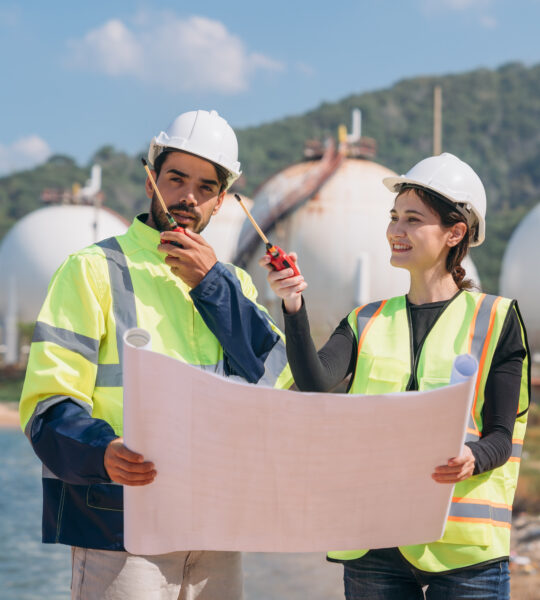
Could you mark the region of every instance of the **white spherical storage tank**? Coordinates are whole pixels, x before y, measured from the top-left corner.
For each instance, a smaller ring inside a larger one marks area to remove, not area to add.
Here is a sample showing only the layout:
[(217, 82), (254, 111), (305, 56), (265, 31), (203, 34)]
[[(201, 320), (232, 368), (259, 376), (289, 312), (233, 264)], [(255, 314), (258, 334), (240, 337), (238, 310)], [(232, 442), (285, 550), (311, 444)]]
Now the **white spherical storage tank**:
[[(217, 214), (212, 217), (209, 223), (202, 233), (203, 238), (212, 246), (219, 261), (231, 262), (235, 253), (238, 236), (244, 220), (245, 214), (240, 205), (233, 194), (227, 193), (222, 204)], [(249, 209), (253, 203), (251, 199), (241, 196), (243, 201)]]
[(540, 203), (523, 219), (513, 233), (507, 245), (502, 263), (499, 286), (501, 295), (517, 299), (526, 328), (531, 351), (535, 354), (535, 361), (540, 363), (540, 273), (538, 264), (540, 257), (538, 246), (537, 236), (540, 229)]
[(102, 239), (124, 233), (129, 225), (121, 216), (108, 209), (91, 206), (69, 205), (58, 205), (41, 208), (27, 215), (14, 225), (2, 241), (0, 248), (0, 275), (2, 283), (0, 295), (0, 320), (4, 323), (9, 311), (16, 322), (29, 323), (34, 322), (46, 295), (48, 284), (53, 274), (69, 254)]

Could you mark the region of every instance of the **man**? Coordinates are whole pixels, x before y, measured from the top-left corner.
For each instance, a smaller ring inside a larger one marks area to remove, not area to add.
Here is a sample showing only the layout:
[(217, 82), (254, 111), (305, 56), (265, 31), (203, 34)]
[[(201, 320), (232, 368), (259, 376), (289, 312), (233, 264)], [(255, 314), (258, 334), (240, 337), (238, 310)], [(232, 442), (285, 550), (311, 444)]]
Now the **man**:
[(80, 599), (236, 599), (242, 597), (241, 554), (234, 552), (180, 552), (147, 557), (128, 554), (123, 547), (123, 485), (147, 485), (159, 476), (153, 464), (122, 442), (122, 340), (125, 330), (137, 326), (150, 331), (153, 349), (203, 369), (277, 387), (287, 387), (291, 381), (282, 338), (265, 311), (255, 303), (256, 292), (248, 275), (232, 265), (219, 264), (213, 251), (200, 235), (210, 218), (218, 212), (228, 187), (240, 174), (236, 136), (230, 126), (216, 112), (194, 111), (182, 114), (151, 143), (148, 157), (154, 179), (170, 214), (185, 230), (173, 231), (148, 178), (144, 189), (151, 202), (149, 213), (137, 216), (125, 235), (101, 241), (70, 256), (55, 274), (36, 324), (20, 406), (22, 428), (43, 464), (43, 542), (72, 545), (72, 598)]

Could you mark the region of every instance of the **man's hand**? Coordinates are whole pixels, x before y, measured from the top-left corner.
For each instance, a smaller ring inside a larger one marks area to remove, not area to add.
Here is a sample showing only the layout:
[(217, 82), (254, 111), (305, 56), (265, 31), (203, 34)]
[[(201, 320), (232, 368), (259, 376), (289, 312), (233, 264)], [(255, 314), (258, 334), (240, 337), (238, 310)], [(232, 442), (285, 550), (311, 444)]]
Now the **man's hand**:
[[(158, 250), (167, 254), (165, 261), (171, 268), (172, 273), (183, 280), (187, 285), (193, 288), (197, 286), (216, 263), (217, 259), (213, 249), (200, 235), (186, 228), (183, 232), (165, 231), (160, 234), (162, 242), (158, 247)], [(184, 248), (179, 248), (166, 242), (173, 241), (180, 243)]]
[(473, 475), (475, 464), (474, 455), (468, 446), (464, 445), (460, 456), (452, 458), (448, 461), (447, 465), (443, 465), (436, 467), (432, 477), (437, 483), (448, 483), (453, 484), (467, 479)]
[(128, 449), (123, 442), (123, 438), (117, 438), (110, 442), (106, 449), (104, 459), (104, 466), (111, 480), (124, 485), (137, 486), (142, 486), (152, 483), (157, 473), (152, 462), (145, 461), (143, 456)]

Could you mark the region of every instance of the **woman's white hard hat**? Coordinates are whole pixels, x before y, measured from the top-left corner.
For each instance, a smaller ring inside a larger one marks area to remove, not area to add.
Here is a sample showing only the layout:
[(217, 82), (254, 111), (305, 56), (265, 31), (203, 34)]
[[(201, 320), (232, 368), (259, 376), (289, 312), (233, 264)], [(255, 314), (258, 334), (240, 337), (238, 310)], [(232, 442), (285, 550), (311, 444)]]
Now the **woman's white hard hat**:
[(383, 182), (387, 188), (394, 192), (399, 193), (403, 187), (421, 188), (432, 192), (455, 205), (456, 209), (464, 215), (473, 234), (470, 245), (477, 246), (484, 242), (485, 235), (486, 195), (484, 187), (478, 175), (469, 165), (450, 153), (443, 154), (427, 158), (414, 165), (405, 175), (384, 178)]
[(183, 151), (213, 162), (227, 171), (227, 189), (241, 175), (241, 167), (238, 161), (238, 145), (236, 135), (228, 123), (215, 111), (196, 110), (181, 114), (163, 131), (151, 141), (148, 154), (148, 163), (153, 166), (156, 159), (164, 151), (170, 149)]

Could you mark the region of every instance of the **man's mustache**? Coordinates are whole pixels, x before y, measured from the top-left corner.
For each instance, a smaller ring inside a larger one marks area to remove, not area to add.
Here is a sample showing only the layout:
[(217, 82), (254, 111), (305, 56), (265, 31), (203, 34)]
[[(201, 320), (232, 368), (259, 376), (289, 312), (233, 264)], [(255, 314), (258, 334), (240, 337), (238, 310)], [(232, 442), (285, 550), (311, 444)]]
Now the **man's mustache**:
[(179, 204), (172, 205), (168, 207), (168, 212), (178, 211), (186, 213), (192, 215), (196, 219), (198, 219), (200, 215), (199, 214), (194, 207), (188, 205), (184, 203), (177, 203)]
[(176, 204), (178, 205), (173, 205), (169, 207), (169, 212), (174, 211), (179, 211), (183, 212), (188, 213), (196, 217), (198, 217), (198, 213), (197, 212), (194, 208), (189, 206), (185, 204)]

